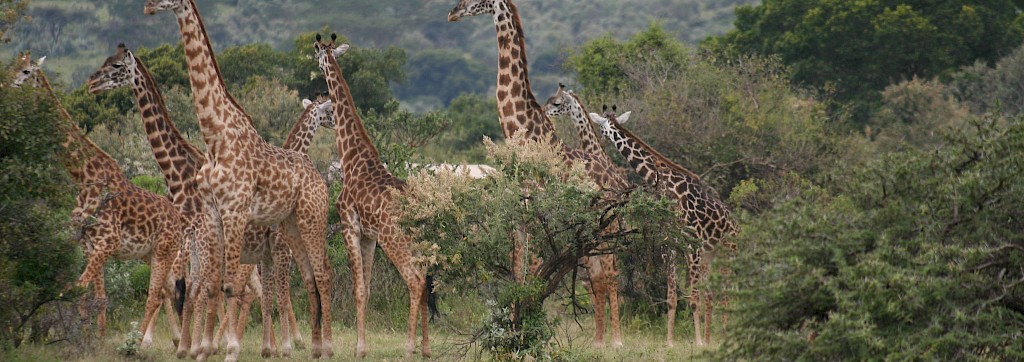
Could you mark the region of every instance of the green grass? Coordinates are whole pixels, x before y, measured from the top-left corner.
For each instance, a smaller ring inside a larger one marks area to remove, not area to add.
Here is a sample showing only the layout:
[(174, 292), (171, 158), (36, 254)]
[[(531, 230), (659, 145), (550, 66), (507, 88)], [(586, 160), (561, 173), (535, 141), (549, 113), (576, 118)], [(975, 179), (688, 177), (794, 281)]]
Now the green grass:
[[(629, 321), (623, 320), (623, 337), (625, 346), (620, 349), (592, 347), (593, 323), (589, 315), (580, 320), (580, 325), (568, 318), (558, 328), (557, 334), (552, 343), (562, 350), (558, 355), (568, 360), (587, 361), (697, 361), (708, 360), (704, 353), (710, 349), (697, 347), (691, 344), (687, 335), (677, 335), (675, 347), (667, 348), (664, 342), (664, 330), (656, 328), (638, 331), (631, 330)], [(128, 329), (125, 325), (112, 326), (93, 354), (82, 356), (67, 354), (59, 343), (50, 346), (26, 345), (18, 349), (0, 353), (0, 361), (63, 361), (68, 359), (78, 361), (177, 361), (166, 324), (161, 319), (155, 332), (153, 346), (143, 351), (139, 358), (125, 358), (116, 351), (126, 338)], [(373, 326), (367, 330), (367, 340), (370, 351), (366, 361), (391, 361), (404, 360), (404, 324), (385, 327)], [(432, 360), (440, 361), (459, 360), (476, 360), (479, 355), (476, 350), (464, 358), (460, 345), (466, 338), (438, 324), (431, 324)], [(355, 328), (334, 323), (334, 361), (354, 361)], [(252, 361), (263, 360), (260, 356), (262, 329), (257, 323), (251, 323), (242, 341), (241, 361)], [(305, 345), (309, 345), (309, 324), (299, 321)], [(293, 359), (304, 360), (310, 357), (308, 349), (293, 351)], [(222, 352), (209, 360), (216, 361), (223, 359)], [(266, 361), (285, 361), (289, 359), (279, 358), (266, 359)], [(608, 335), (606, 342), (611, 342)]]

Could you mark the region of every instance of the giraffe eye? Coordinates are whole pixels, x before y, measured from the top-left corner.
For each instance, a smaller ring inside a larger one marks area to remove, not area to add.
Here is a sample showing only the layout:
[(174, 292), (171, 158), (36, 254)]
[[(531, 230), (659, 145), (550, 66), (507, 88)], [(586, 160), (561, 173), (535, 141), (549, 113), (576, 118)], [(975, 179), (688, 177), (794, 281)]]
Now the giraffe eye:
[(112, 67), (116, 69), (120, 69), (122, 66), (123, 68), (123, 64), (119, 63), (115, 63), (111, 65), (113, 66)]
[(31, 73), (29, 70), (23, 70), (22, 73), (27, 75)]

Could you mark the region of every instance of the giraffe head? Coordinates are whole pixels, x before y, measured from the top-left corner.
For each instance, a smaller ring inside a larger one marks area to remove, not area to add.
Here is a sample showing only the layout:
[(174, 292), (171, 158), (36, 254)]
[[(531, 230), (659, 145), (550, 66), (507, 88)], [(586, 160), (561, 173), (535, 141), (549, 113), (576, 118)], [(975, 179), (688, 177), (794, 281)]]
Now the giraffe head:
[(591, 113), (589, 114), (592, 121), (596, 124), (601, 127), (602, 130), (608, 130), (617, 125), (627, 123), (632, 112), (630, 111), (624, 112), (623, 114), (616, 116), (615, 113), (617, 107), (614, 104), (611, 111), (609, 111), (607, 105), (603, 106), (604, 116), (596, 113)]
[(40, 58), (36, 61), (32, 61), (30, 52), (26, 52), (18, 56), (19, 65), (15, 69), (15, 76), (11, 87), (19, 87), (27, 81), (31, 80), (33, 85), (39, 85), (38, 78), (40, 74), (42, 64), (43, 64), (46, 58), (45, 56)]
[(556, 93), (548, 99), (543, 107), (547, 116), (552, 117), (562, 115), (570, 111), (570, 106), (575, 100), (572, 96), (572, 91), (566, 91), (565, 86), (560, 82)]
[(144, 13), (150, 15), (156, 14), (157, 12), (165, 10), (171, 10), (177, 13), (187, 8), (189, 1), (187, 0), (147, 0), (144, 9)]
[(332, 58), (336, 63), (336, 58), (344, 54), (349, 48), (349, 44), (343, 44), (335, 45), (335, 41), (337, 38), (337, 34), (331, 33), (331, 40), (329, 43), (322, 41), (320, 34), (316, 34), (316, 41), (314, 44), (315, 55), (318, 61), (319, 67), (325, 74), (329, 68)]
[(496, 3), (502, 0), (460, 0), (458, 4), (448, 13), (448, 22), (453, 22), (461, 20), (462, 18), (484, 14), (493, 14), (495, 11)]
[(327, 95), (319, 94), (314, 100), (306, 99), (302, 100), (303, 109), (309, 110), (314, 132), (317, 127), (334, 128), (335, 124), (333, 104)]
[(89, 91), (94, 94), (107, 90), (114, 89), (131, 84), (137, 73), (137, 63), (135, 57), (126, 47), (124, 43), (118, 45), (116, 53), (106, 59), (103, 65), (90, 76), (89, 83)]

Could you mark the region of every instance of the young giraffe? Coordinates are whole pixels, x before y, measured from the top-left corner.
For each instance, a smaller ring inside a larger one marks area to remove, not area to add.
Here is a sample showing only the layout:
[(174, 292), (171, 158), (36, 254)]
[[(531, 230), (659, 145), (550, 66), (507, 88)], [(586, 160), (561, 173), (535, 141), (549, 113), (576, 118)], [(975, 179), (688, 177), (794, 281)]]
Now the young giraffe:
[[(90, 92), (96, 93), (131, 85), (156, 160), (164, 176), (171, 200), (185, 220), (187, 238), (201, 238), (203, 243), (209, 243), (207, 229), (206, 213), (202, 208), (202, 199), (198, 191), (195, 178), (196, 174), (205, 162), (205, 155), (186, 140), (171, 121), (158, 86), (144, 64), (123, 43), (118, 45), (116, 53), (108, 58), (104, 63), (89, 79)], [(270, 254), (268, 242), (256, 239), (259, 233), (247, 231), (243, 254), (258, 254), (265, 260)], [(248, 289), (262, 296), (259, 277), (253, 265), (247, 263), (239, 274), (247, 278)], [(264, 351), (276, 350), (270, 325), (264, 324)], [(289, 307), (282, 309), (293, 324), (292, 335), (299, 334), (294, 325), (294, 312), (290, 307), (290, 299), (286, 288), (283, 293)], [(284, 246), (285, 258), (280, 261), (285, 270), (290, 270), (290, 251)], [(272, 305), (269, 299), (261, 298), (261, 310), (268, 314)], [(187, 258), (189, 247), (183, 247), (181, 258), (175, 265), (180, 267)], [(193, 343), (193, 357), (198, 353), (199, 343)], [(247, 293), (247, 305), (254, 299)], [(273, 272), (261, 274), (272, 279)], [(251, 225), (249, 229), (263, 229)], [(176, 270), (178, 276), (184, 274)], [(216, 334), (219, 338), (222, 329)], [(201, 240), (190, 241), (190, 244)]]
[[(565, 146), (554, 132), (554, 127), (537, 101), (530, 87), (525, 49), (525, 39), (517, 7), (509, 0), (462, 0), (448, 13), (448, 22), (455, 22), (467, 17), (485, 14), (492, 14), (497, 36), (499, 69), (497, 75), (497, 88), (496, 92), (499, 120), (504, 135), (507, 139), (518, 130), (523, 129), (526, 133), (526, 140), (545, 141), (562, 148), (567, 163), (583, 162), (589, 176), (601, 187), (606, 190), (615, 190), (627, 187), (611, 170), (614, 166), (600, 158), (594, 159), (582, 150)], [(520, 283), (525, 280), (526, 268), (525, 241), (527, 237), (523, 231), (517, 231), (513, 238), (512, 258), (513, 262), (513, 278)]]
[[(242, 259), (243, 263), (258, 261), (260, 278), (256, 283), (252, 283), (254, 294), (247, 294), (242, 301), (236, 328), (239, 339), (243, 335), (249, 309), (256, 294), (261, 298), (261, 312), (264, 321), (272, 321), (271, 311), (268, 306), (272, 305), (272, 295), (255, 289), (255, 285), (266, 285), (278, 291), (279, 308), (289, 314), (281, 320), (284, 337), (282, 353), (289, 356), (292, 348), (292, 338), (301, 343), (301, 336), (298, 331), (289, 293), (291, 262), (291, 252), (282, 242), (272, 242), (279, 237), (277, 230), (270, 227), (250, 225), (245, 234), (246, 245), (259, 243), (244, 249)], [(318, 127), (335, 128), (332, 103), (326, 96), (317, 96), (315, 101), (304, 99), (302, 103), (303, 111), (281, 148), (306, 155)], [(264, 323), (264, 342), (269, 341), (269, 352), (265, 344), (264, 353), (277, 354), (276, 342), (272, 331), (267, 329), (268, 323)], [(248, 250), (265, 250), (267, 244), (270, 248), (273, 257), (268, 259), (266, 254), (249, 255)], [(220, 324), (215, 339), (215, 345), (218, 345), (227, 324)], [(240, 273), (239, 277), (246, 277), (245, 273)]]
[[(612, 142), (634, 170), (650, 185), (666, 196), (676, 199), (685, 224), (701, 242), (701, 246), (687, 254), (689, 292), (687, 299), (693, 313), (696, 345), (711, 344), (712, 293), (702, 290), (702, 284), (707, 281), (710, 271), (710, 266), (719, 245), (733, 251), (738, 247), (731, 239), (738, 235), (739, 229), (728, 208), (711, 188), (703, 183), (697, 175), (671, 161), (620, 125), (628, 120), (630, 111), (616, 118), (613, 112), (606, 113), (604, 117), (595, 113), (590, 114), (592, 120), (600, 126), (604, 135)], [(673, 343), (674, 319), (677, 301), (676, 284), (676, 254), (673, 250), (668, 253), (668, 291), (667, 342), (670, 347)]]
[[(80, 229), (80, 241), (87, 257), (87, 266), (76, 284), (84, 288), (92, 284), (94, 297), (100, 302), (101, 308), (96, 320), (100, 335), (105, 333), (107, 304), (103, 271), (104, 265), (109, 256), (124, 260), (145, 260), (151, 267), (150, 281), (143, 322), (140, 326), (144, 334), (141, 347), (148, 347), (152, 342), (152, 327), (161, 303), (170, 293), (169, 275), (175, 255), (184, 238), (181, 217), (168, 199), (136, 186), (125, 177), (116, 161), (87, 138), (62, 106), (41, 68), (44, 57), (33, 63), (28, 52), (18, 59), (21, 63), (12, 86), (19, 87), (27, 81), (47, 92), (62, 119), (58, 130), (64, 134), (62, 160), (79, 190), (72, 215), (73, 225)], [(169, 300), (165, 304), (169, 313), (171, 304)], [(177, 331), (169, 317), (173, 332)]]
[(357, 338), (355, 356), (362, 358), (368, 351), (365, 340), (365, 314), (369, 298), (370, 284), (375, 248), (377, 243), (396, 267), (409, 289), (410, 301), (406, 347), (406, 357), (411, 356), (415, 351), (417, 316), (421, 316), (422, 328), (422, 356), (430, 356), (427, 317), (427, 302), (430, 286), (426, 285), (426, 271), (424, 266), (417, 265), (412, 261), (411, 239), (401, 233), (397, 223), (397, 215), (393, 214), (391, 189), (404, 190), (406, 186), (405, 182), (393, 176), (380, 160), (379, 154), (366, 131), (358, 115), (347, 83), (342, 75), (336, 59), (348, 49), (346, 43), (335, 48), (336, 35), (332, 34), (330, 43), (322, 42), (319, 33), (314, 44), (315, 55), (326, 80), (330, 96), (333, 102), (335, 114), (339, 121), (336, 129), (336, 141), (344, 176), (342, 190), (335, 204), (341, 218), (342, 229), (353, 275), (357, 318)]
[[(272, 146), (262, 139), (253, 127), (251, 119), (228, 93), (214, 57), (212, 48), (194, 0), (148, 0), (144, 10), (148, 14), (171, 9), (176, 16), (184, 46), (193, 98), (207, 150), (207, 162), (200, 170), (198, 177), (201, 195), (208, 201), (211, 227), (222, 240), (203, 262), (201, 279), (212, 301), (216, 300), (222, 283), (225, 296), (237, 298), (242, 286), (237, 281), (245, 228), (250, 222), (256, 225), (279, 225), (281, 235), (297, 261), (309, 296), (312, 332), (312, 357), (333, 356), (330, 305), (332, 272), (326, 256), (327, 186), (306, 155)], [(239, 339), (233, 327), (226, 330), (226, 361), (237, 361), (239, 353)], [(216, 306), (209, 302), (201, 357), (212, 348), (213, 323), (211, 314)], [(228, 303), (227, 324), (237, 326), (236, 303)], [(190, 318), (194, 303), (184, 309), (183, 318)], [(188, 296), (196, 296), (198, 292), (194, 282)], [(186, 329), (181, 340), (186, 341), (190, 335)], [(224, 267), (224, 281), (220, 279), (220, 269)]]
[[(584, 257), (584, 265), (588, 265), (588, 271), (591, 292), (594, 296), (595, 308), (595, 345), (603, 347), (604, 331), (604, 313), (605, 301), (609, 302), (614, 347), (622, 347), (618, 300), (618, 271), (616, 267), (616, 259), (614, 254), (605, 254), (600, 256)], [(565, 91), (564, 85), (560, 84), (557, 92), (547, 100), (544, 106), (547, 116), (552, 117), (568, 114), (580, 138), (581, 148), (594, 159), (600, 159), (609, 164), (613, 163), (609, 156), (605, 153), (591, 122), (587, 111), (576, 95), (570, 91)], [(625, 170), (619, 167), (614, 167), (608, 170), (618, 177), (618, 184), (627, 184)], [(617, 226), (613, 224), (609, 231), (616, 232)]]

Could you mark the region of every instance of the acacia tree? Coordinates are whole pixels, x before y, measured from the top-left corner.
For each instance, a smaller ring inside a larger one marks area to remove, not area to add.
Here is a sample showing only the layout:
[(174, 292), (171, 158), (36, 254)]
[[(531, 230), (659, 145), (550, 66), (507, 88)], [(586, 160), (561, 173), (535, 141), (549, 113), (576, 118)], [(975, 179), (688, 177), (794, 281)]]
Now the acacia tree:
[[(642, 234), (660, 242), (667, 239), (680, 242), (671, 244), (685, 251), (687, 239), (669, 200), (652, 197), (642, 190), (607, 198), (586, 175), (580, 163), (571, 168), (566, 166), (561, 155), (546, 142), (526, 141), (520, 132), (501, 145), (485, 140), (489, 161), (498, 170), (486, 178), (473, 180), (466, 174), (443, 172), (437, 175), (417, 174), (411, 178), (406, 192), (400, 195), (403, 229), (417, 241), (423, 264), (435, 265), (437, 288), (447, 291), (462, 290), (486, 298), (491, 313), (471, 335), (485, 350), (500, 356), (527, 353), (539, 358), (549, 352), (548, 341), (554, 334), (542, 307), (547, 299), (574, 285), (578, 263), (582, 257), (622, 251), (624, 247), (648, 239), (636, 236)], [(531, 236), (526, 243), (527, 254), (533, 256), (525, 285), (513, 281), (510, 255), (512, 234), (524, 229)], [(631, 228), (608, 234), (601, 233), (607, 226), (625, 219)], [(572, 298), (577, 294), (569, 291), (568, 296)]]

